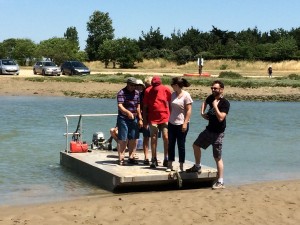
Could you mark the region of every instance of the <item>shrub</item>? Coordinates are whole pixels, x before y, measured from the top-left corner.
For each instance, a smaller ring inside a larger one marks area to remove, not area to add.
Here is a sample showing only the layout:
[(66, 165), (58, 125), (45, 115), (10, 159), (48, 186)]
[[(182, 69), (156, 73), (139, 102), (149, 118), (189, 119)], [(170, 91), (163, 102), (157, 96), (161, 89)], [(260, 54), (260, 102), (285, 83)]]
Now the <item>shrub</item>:
[(223, 64), (220, 66), (220, 70), (226, 70), (228, 66), (229, 65)]
[(228, 72), (221, 72), (219, 75), (220, 78), (225, 78), (238, 79), (242, 78), (242, 74), (241, 76), (240, 74), (235, 72), (230, 71)]
[(290, 74), (289, 76), (288, 74), (288, 79), (295, 80), (300, 80), (300, 75), (294, 74)]

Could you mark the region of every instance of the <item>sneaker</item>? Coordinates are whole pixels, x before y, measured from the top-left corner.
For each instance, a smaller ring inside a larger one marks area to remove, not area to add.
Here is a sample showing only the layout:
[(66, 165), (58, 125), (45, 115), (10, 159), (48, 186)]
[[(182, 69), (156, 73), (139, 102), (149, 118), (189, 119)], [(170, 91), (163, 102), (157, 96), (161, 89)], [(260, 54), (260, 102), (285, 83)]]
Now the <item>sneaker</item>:
[(163, 167), (168, 167), (168, 160), (163, 160)]
[(150, 163), (149, 159), (145, 159), (143, 163), (145, 164), (143, 165), (150, 165)]
[(158, 165), (157, 159), (152, 159), (151, 161), (150, 168), (156, 168)]
[(125, 164), (125, 163), (124, 159), (120, 160), (117, 160), (117, 164), (121, 166), (124, 166)]
[(225, 188), (224, 183), (218, 182), (217, 182), (213, 184), (212, 189), (224, 189)]
[(185, 170), (187, 171), (185, 172), (190, 173), (194, 172), (201, 173), (201, 167), (202, 166), (198, 167), (196, 165), (192, 165), (194, 166), (188, 169)]
[(133, 158), (129, 158), (128, 160), (128, 164), (136, 164), (134, 165), (138, 164), (138, 161), (137, 160)]
[(167, 168), (166, 171), (166, 172), (170, 172), (175, 171), (172, 166), (171, 168)]

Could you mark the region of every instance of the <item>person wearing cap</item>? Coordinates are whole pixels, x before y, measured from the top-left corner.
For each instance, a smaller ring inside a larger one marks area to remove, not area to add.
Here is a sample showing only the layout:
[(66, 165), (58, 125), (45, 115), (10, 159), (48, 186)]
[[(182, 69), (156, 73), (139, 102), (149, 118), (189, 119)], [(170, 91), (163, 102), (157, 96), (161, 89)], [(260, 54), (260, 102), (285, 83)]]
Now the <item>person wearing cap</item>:
[[(146, 127), (141, 127), (140, 129), (140, 133), (143, 133), (143, 143), (144, 159), (144, 163), (145, 165), (149, 165), (150, 163), (148, 156), (149, 146), (150, 130), (145, 128)], [(152, 78), (151, 76), (150, 78), (150, 82), (147, 82), (148, 78), (149, 80), (148, 76), (145, 80), (145, 85), (141, 79), (137, 79), (137, 89), (140, 93), (140, 102), (141, 114), (142, 114), (143, 105), (143, 101), (145, 90), (147, 87), (151, 86), (151, 82)]]
[(117, 121), (118, 133), (118, 145), (119, 161), (119, 165), (124, 165), (124, 156), (127, 145), (128, 147), (129, 153), (128, 164), (138, 164), (137, 160), (134, 157), (135, 152), (137, 144), (137, 140), (139, 137), (139, 127), (142, 127), (143, 125), (142, 117), (140, 109), (140, 97), (139, 93), (136, 89), (137, 83), (135, 77), (128, 77), (125, 82), (127, 83), (126, 87), (122, 89), (117, 93), (118, 113)]
[(271, 64), (268, 68), (268, 72), (269, 78), (272, 78), (272, 66)]
[(146, 128), (150, 127), (151, 144), (151, 148), (152, 156), (150, 167), (155, 169), (158, 165), (157, 158), (157, 144), (158, 132), (161, 131), (163, 140), (164, 152), (164, 157), (163, 166), (167, 167), (168, 163), (168, 124), (170, 113), (169, 106), (171, 98), (171, 92), (169, 88), (163, 85), (159, 76), (154, 76), (152, 79), (150, 88), (146, 89), (143, 101), (143, 111), (144, 127)]

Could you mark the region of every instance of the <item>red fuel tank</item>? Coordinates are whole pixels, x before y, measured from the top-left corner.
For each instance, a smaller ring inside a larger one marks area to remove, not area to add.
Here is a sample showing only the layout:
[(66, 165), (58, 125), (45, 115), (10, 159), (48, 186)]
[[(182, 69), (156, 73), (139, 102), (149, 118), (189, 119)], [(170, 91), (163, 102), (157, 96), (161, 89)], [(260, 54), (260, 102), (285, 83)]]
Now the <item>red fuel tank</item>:
[(88, 150), (88, 145), (89, 144), (80, 142), (72, 141), (70, 143), (70, 152), (74, 153), (78, 153), (87, 152)]

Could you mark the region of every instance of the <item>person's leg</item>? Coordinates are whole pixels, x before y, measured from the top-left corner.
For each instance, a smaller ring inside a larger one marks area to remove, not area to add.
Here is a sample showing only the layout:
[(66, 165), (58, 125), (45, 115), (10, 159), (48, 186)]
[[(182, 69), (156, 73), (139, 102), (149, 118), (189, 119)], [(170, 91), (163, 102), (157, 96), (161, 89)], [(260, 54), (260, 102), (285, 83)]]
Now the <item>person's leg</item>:
[(177, 133), (177, 126), (170, 123), (168, 125), (168, 161), (173, 161), (171, 162), (175, 161), (175, 149)]
[[(181, 126), (177, 126), (177, 138), (178, 152), (179, 156), (180, 170), (183, 171), (183, 165), (185, 161), (185, 148), (186, 136), (188, 132), (189, 128), (189, 123), (187, 126), (187, 130), (184, 132), (182, 132), (182, 124)], [(201, 154), (201, 151), (200, 152)]]
[(224, 135), (224, 133), (219, 133), (221, 134), (216, 134), (215, 141), (213, 144), (213, 155), (216, 163), (217, 169), (218, 174), (217, 175), (218, 180), (217, 181), (212, 187), (214, 189), (225, 188), (224, 183), (224, 164), (222, 158), (222, 147)]
[(152, 157), (150, 167), (152, 168), (156, 168), (157, 164), (157, 143), (158, 133), (158, 129), (157, 124), (151, 124), (150, 127), (151, 144), (151, 151)]
[(186, 172), (196, 172), (201, 173), (201, 148), (206, 149), (211, 143), (210, 132), (206, 130), (202, 131), (204, 132), (201, 132), (193, 144), (194, 155), (195, 161), (195, 165), (192, 167), (186, 170)]
[(165, 124), (160, 124), (159, 127), (162, 132), (163, 143), (164, 149), (164, 166), (167, 166), (168, 156), (168, 123), (163, 123)]
[(127, 145), (127, 141), (125, 141), (119, 140), (118, 143), (118, 148), (117, 146), (119, 157), (119, 159), (120, 161), (124, 160), (125, 154), (125, 150)]
[(149, 150), (149, 141), (150, 135), (150, 131), (149, 127), (148, 129), (143, 127), (142, 130), (143, 128), (143, 143), (144, 159), (144, 164), (149, 164), (148, 154)]
[(201, 163), (201, 148), (198, 146), (194, 144), (193, 143), (193, 147), (194, 153), (195, 163), (196, 165), (200, 165)]
[(128, 129), (128, 137), (127, 137), (129, 141), (128, 142), (129, 158), (129, 162), (134, 164), (138, 164), (138, 163), (135, 159), (135, 155), (137, 146), (137, 142), (139, 138), (139, 130), (137, 122), (137, 120), (132, 120), (134, 121), (129, 120), (131, 121), (127, 121)]
[(124, 119), (120, 118), (117, 119), (118, 133), (117, 137), (118, 139), (118, 146), (117, 146), (119, 157), (119, 161), (122, 162), (123, 162), (125, 155), (125, 150), (127, 145), (128, 127)]
[(218, 174), (218, 181), (222, 181), (220, 182), (223, 183), (224, 175), (224, 166), (222, 158), (214, 158), (216, 163)]
[(150, 124), (150, 129), (151, 143), (151, 147), (152, 159), (157, 157), (156, 148), (157, 150), (157, 144), (158, 132), (158, 128), (156, 124), (152, 124), (151, 126)]
[(149, 144), (149, 137), (144, 137), (143, 140), (143, 144), (144, 158), (146, 161), (148, 158)]
[(132, 159), (136, 158), (135, 157), (136, 148), (137, 144), (137, 139), (132, 139), (128, 141), (128, 142), (129, 158)]
[(116, 126), (115, 128), (111, 128), (110, 133), (112, 138), (117, 142), (118, 142), (118, 129)]

